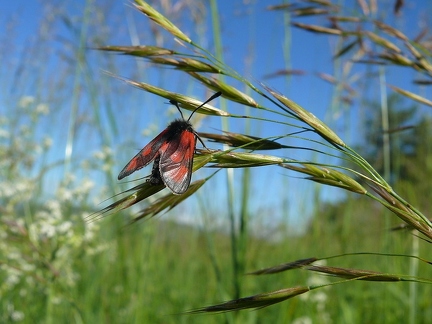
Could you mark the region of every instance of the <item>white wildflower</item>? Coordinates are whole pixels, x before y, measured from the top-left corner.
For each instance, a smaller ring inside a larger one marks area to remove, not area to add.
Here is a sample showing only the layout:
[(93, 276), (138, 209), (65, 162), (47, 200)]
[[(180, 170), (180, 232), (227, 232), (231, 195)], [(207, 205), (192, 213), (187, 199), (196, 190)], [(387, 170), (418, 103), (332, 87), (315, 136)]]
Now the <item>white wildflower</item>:
[(41, 103), (37, 105), (35, 109), (36, 113), (43, 115), (47, 115), (49, 112), (49, 108), (47, 104), (46, 104)]
[(62, 223), (58, 226), (58, 233), (61, 234), (65, 234), (69, 232), (73, 226), (72, 222), (68, 221), (66, 221)]
[(313, 300), (318, 303), (325, 303), (328, 299), (328, 295), (323, 292), (321, 292), (319, 291), (315, 293), (313, 297)]
[(23, 136), (28, 136), (32, 134), (32, 129), (28, 126), (30, 125), (21, 125), (19, 129), (20, 135)]
[(91, 241), (94, 237), (95, 233), (99, 228), (98, 224), (95, 223), (97, 222), (88, 222), (86, 221), (87, 219), (90, 215), (88, 213), (82, 216), (85, 222), (86, 222), (85, 231), (84, 235), (83, 240), (87, 242)]
[(92, 255), (96, 255), (109, 249), (110, 248), (111, 248), (109, 244), (100, 244), (94, 247), (88, 247), (86, 250), (86, 254), (92, 256)]
[(87, 170), (91, 169), (91, 164), (89, 160), (83, 160), (81, 163), (81, 169), (83, 170)]
[(52, 145), (53, 141), (51, 137), (45, 136), (42, 143), (42, 146), (44, 149), (45, 150), (49, 149)]
[(8, 198), (14, 195), (15, 191), (15, 188), (12, 183), (11, 183), (7, 181), (4, 181), (0, 182), (0, 196), (5, 197), (3, 198)]
[(34, 144), (33, 147), (33, 153), (38, 154), (36, 155), (40, 155), (43, 151), (43, 150), (42, 146), (38, 144)]
[(71, 190), (62, 187), (61, 189), (60, 187), (57, 194), (59, 199), (66, 202), (72, 201), (73, 197), (73, 192)]
[[(329, 283), (328, 277), (321, 275), (317, 273), (313, 273), (309, 278), (308, 281), (308, 285), (312, 286), (316, 286), (325, 285)], [(327, 264), (326, 260), (321, 260), (316, 262), (315, 261), (315, 265), (324, 266), (328, 265)], [(325, 287), (322, 289), (326, 289)]]
[(9, 252), (8, 255), (8, 259), (11, 260), (19, 260), (21, 258), (21, 254), (15, 251), (11, 251), (13, 252)]
[(0, 138), (7, 139), (9, 139), (10, 135), (10, 132), (2, 128), (0, 128)]
[(50, 200), (48, 200), (45, 205), (49, 211), (49, 214), (46, 215), (51, 219), (53, 219), (60, 220), (62, 217), (62, 207), (60, 201), (52, 199)]
[(72, 185), (76, 179), (76, 176), (72, 173), (68, 173), (65, 177), (63, 185), (65, 186)]
[(62, 245), (56, 252), (56, 259), (59, 260), (66, 260), (71, 251), (70, 250), (69, 246), (65, 245)]
[(53, 225), (46, 222), (42, 223), (41, 222), (40, 230), (39, 232), (42, 237), (46, 238), (50, 238), (54, 237), (56, 233), (56, 229)]
[(105, 155), (108, 156), (112, 156), (113, 152), (111, 148), (112, 147), (106, 146), (105, 145), (102, 149)]
[(36, 270), (36, 266), (33, 264), (32, 264), (25, 262), (21, 262), (21, 269), (26, 272), (34, 272)]
[(26, 108), (30, 105), (34, 103), (35, 99), (33, 96), (24, 96), (19, 100), (18, 105), (21, 108)]
[(94, 187), (95, 183), (89, 179), (87, 178), (83, 180), (80, 185), (80, 190), (86, 193), (87, 193)]
[(104, 161), (111, 158), (113, 154), (113, 153), (112, 149), (108, 146), (104, 146), (102, 149), (102, 150), (94, 152), (93, 155), (94, 158), (98, 160)]
[(311, 324), (313, 323), (311, 318), (306, 316), (302, 316), (304, 317), (300, 317), (296, 319), (291, 323), (293, 324)]
[(25, 317), (23, 312), (19, 311), (13, 311), (10, 316), (12, 320), (13, 321), (15, 322), (22, 321), (24, 318)]
[(21, 273), (17, 270), (12, 268), (9, 268), (7, 271), (7, 276), (4, 282), (6, 286), (11, 288), (13, 287), (19, 282)]
[(102, 160), (104, 159), (104, 153), (101, 151), (97, 151), (93, 153), (93, 156), (95, 159)]
[(17, 226), (21, 227), (25, 227), (25, 221), (21, 218), (17, 219), (16, 218), (15, 222)]
[(50, 217), (51, 213), (44, 210), (40, 211), (37, 211), (36, 214), (36, 218), (40, 220), (50, 220)]
[(28, 286), (30, 287), (34, 285), (35, 284), (35, 280), (33, 276), (27, 276), (25, 279), (25, 281), (27, 285)]
[(58, 305), (61, 304), (62, 300), (61, 297), (57, 296), (53, 296), (55, 297), (52, 297), (51, 301), (54, 305)]
[[(329, 283), (329, 280), (325, 276), (317, 274), (314, 274), (308, 278), (307, 284), (311, 286), (319, 286), (324, 285)], [(321, 289), (325, 289), (328, 287), (324, 287)]]

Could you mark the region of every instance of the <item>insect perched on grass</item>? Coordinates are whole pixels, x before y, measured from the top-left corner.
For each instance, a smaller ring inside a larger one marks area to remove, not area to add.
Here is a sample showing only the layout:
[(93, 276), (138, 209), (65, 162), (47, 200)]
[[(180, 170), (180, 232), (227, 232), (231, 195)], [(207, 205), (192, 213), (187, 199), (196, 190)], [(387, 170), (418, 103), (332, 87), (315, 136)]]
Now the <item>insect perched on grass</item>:
[(154, 161), (152, 172), (148, 180), (150, 183), (155, 185), (164, 183), (174, 194), (182, 194), (187, 190), (190, 184), (191, 180), (193, 161), (197, 138), (205, 145), (191, 125), (190, 120), (192, 115), (200, 108), (210, 101), (220, 96), (222, 92), (217, 92), (193, 111), (187, 120), (185, 120), (177, 102), (170, 99), (170, 103), (176, 106), (183, 119), (177, 119), (170, 123), (165, 130), (164, 130), (142, 149), (137, 155), (133, 157), (118, 175), (118, 179), (120, 180)]

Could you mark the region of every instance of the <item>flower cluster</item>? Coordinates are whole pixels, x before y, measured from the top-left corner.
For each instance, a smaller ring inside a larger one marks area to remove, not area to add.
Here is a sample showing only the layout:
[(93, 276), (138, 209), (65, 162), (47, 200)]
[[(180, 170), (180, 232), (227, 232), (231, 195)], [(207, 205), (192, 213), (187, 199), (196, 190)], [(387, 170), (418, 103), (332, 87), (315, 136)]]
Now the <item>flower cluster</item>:
[[(79, 272), (77, 268), (77, 259), (86, 253), (98, 253), (104, 250), (95, 239), (98, 228), (97, 223), (87, 223), (84, 218), (94, 184), (89, 178), (67, 174), (59, 184), (51, 185), (50, 193), (43, 189), (41, 184), (46, 172), (41, 166), (45, 154), (52, 146), (52, 139), (46, 136), (39, 136), (37, 129), (40, 124), (42, 116), (49, 114), (49, 107), (42, 103), (37, 103), (33, 97), (23, 97), (17, 102), (17, 116), (0, 116), (0, 200), (1, 204), (0, 229), (0, 294), (4, 302), (0, 303), (0, 322), (22, 321), (28, 316), (28, 310), (24, 305), (33, 302), (35, 292), (47, 296), (47, 302), (55, 304), (65, 299), (64, 288), (74, 287), (79, 279)], [(104, 160), (109, 160), (110, 151), (104, 153)], [(52, 289), (54, 281), (61, 289)]]

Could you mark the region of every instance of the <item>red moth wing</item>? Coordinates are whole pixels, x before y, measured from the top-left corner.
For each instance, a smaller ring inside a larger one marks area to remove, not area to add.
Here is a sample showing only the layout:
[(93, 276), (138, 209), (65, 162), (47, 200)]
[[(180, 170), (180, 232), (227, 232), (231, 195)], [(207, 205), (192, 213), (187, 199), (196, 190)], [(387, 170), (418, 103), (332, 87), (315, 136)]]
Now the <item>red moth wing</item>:
[(182, 194), (187, 190), (190, 184), (191, 180), (193, 161), (193, 156), (195, 151), (196, 141), (196, 136), (191, 127), (184, 130), (173, 139), (162, 146), (160, 150), (160, 175), (166, 186), (175, 194)]
[[(170, 99), (170, 103), (176, 106), (183, 118), (175, 120), (168, 125), (166, 129), (162, 132), (148, 144), (133, 158), (129, 162), (123, 169), (118, 176), (119, 180), (144, 167), (154, 160), (152, 172), (148, 180), (151, 184), (158, 185), (162, 182), (175, 194), (182, 194), (188, 189), (191, 180), (193, 161), (193, 157), (198, 136), (189, 121), (193, 113), (210, 101), (222, 95), (222, 92), (217, 92), (193, 111), (187, 120), (185, 120), (177, 101)], [(200, 138), (200, 142), (205, 145)]]
[(131, 159), (118, 175), (118, 180), (119, 180), (146, 166), (152, 161), (159, 155), (159, 151), (162, 145), (167, 141), (169, 133), (167, 128), (165, 129), (149, 143), (137, 154)]

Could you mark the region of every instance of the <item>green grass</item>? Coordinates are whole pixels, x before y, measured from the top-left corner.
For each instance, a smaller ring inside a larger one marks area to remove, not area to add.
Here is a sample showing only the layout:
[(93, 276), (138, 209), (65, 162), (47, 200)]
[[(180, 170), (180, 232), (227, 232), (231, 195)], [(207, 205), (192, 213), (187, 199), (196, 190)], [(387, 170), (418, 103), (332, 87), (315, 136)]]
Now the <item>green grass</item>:
[[(231, 281), (232, 271), (228, 234), (217, 231), (205, 232), (167, 220), (155, 219), (113, 232), (113, 217), (104, 220), (93, 245), (101, 247), (99, 252), (93, 253), (84, 245), (71, 261), (71, 271), (74, 275), (73, 285), (66, 284), (66, 278), (61, 276), (43, 285), (22, 283), (3, 295), (8, 301), (25, 313), (25, 323), (47, 321), (47, 303), (52, 303), (50, 316), (53, 322), (64, 322), (73, 318), (75, 322), (91, 323), (96, 322), (129, 323), (155, 322), (172, 323), (199, 323), (203, 321), (218, 323), (224, 321), (226, 316), (238, 323), (270, 321), (279, 324), (305, 316), (316, 322), (326, 316), (333, 322), (378, 322), (390, 323), (406, 317), (409, 289), (409, 283), (387, 283), (355, 282), (349, 285), (336, 285), (262, 310), (230, 315), (179, 315), (183, 312), (229, 299), (233, 292)], [(337, 224), (321, 224), (323, 235), (307, 233), (299, 236), (287, 237), (277, 243), (250, 237), (246, 257), (246, 268), (248, 272), (277, 264), (311, 256), (322, 257), (347, 251), (357, 251), (360, 244), (363, 251), (376, 251), (381, 244), (384, 228), (375, 223), (373, 234), (367, 227), (360, 233), (356, 232), (363, 216), (357, 213), (345, 232), (350, 233), (350, 239), (344, 239), (334, 228)], [(324, 283), (336, 280), (322, 275), (298, 270), (268, 276), (242, 276), (241, 283), (244, 296), (298, 285)], [(328, 260), (325, 264), (375, 270), (392, 273), (407, 273), (409, 265), (404, 258), (369, 256), (352, 256), (339, 260)], [(431, 314), (427, 305), (427, 297), (432, 293), (430, 285), (418, 285), (418, 322), (426, 322)], [(212, 237), (222, 275), (222, 284), (218, 283), (210, 265), (210, 258), (206, 243), (208, 235)], [(411, 236), (396, 234), (392, 239), (393, 249), (387, 249), (388, 253), (409, 253)], [(421, 264), (419, 271), (425, 277), (430, 277), (432, 272), (429, 266)], [(52, 289), (51, 296), (47, 294), (47, 289)], [(28, 292), (21, 295), (23, 289)]]

